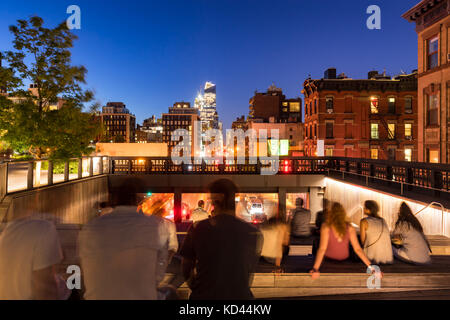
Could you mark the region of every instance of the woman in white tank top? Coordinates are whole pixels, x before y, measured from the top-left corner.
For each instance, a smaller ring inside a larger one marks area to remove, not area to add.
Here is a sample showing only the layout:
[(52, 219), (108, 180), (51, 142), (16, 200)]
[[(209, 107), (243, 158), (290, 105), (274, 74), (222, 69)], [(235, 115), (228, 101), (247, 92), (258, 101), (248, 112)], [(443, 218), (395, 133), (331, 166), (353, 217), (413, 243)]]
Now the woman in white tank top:
[(361, 220), (360, 225), (360, 234), (365, 254), (374, 264), (389, 264), (393, 263), (393, 253), (389, 229), (384, 219), (378, 215), (379, 207), (375, 201), (369, 200), (364, 202), (364, 212), (368, 217)]

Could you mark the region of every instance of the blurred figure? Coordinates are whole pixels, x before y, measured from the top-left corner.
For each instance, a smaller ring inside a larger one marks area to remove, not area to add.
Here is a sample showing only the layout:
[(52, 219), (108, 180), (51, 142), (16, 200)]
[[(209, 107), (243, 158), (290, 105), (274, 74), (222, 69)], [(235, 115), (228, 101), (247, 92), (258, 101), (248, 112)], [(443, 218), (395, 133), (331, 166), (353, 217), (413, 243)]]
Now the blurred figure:
[(298, 237), (309, 237), (311, 234), (311, 230), (310, 226), (311, 220), (311, 214), (310, 210), (303, 208), (303, 199), (299, 197), (296, 200), (296, 208), (293, 214), (291, 232), (293, 236)]
[(315, 256), (319, 247), (320, 243), (320, 232), (322, 224), (326, 221), (326, 215), (330, 208), (330, 201), (324, 198), (323, 201), (323, 208), (322, 210), (317, 212), (315, 222), (315, 227), (313, 230), (313, 238), (312, 251), (312, 255)]
[(189, 284), (192, 291), (190, 299), (249, 299), (254, 298), (250, 289), (253, 273), (260, 257), (262, 242), (261, 233), (253, 226), (235, 217), (235, 195), (237, 188), (231, 180), (221, 179), (212, 183), (208, 189), (214, 204), (214, 215), (209, 219), (198, 222), (195, 226), (190, 228), (182, 246), (180, 253), (183, 258), (182, 265), (183, 273)]
[(204, 220), (208, 219), (209, 217), (209, 216), (206, 210), (204, 210), (204, 208), (205, 204), (203, 200), (199, 200), (198, 203), (198, 207), (194, 210), (193, 211), (191, 215), (191, 218), (194, 224), (195, 223)]
[(165, 267), (160, 258), (167, 254), (167, 245), (169, 238), (162, 220), (156, 216), (147, 216), (136, 212), (138, 186), (139, 182), (128, 180), (119, 189), (112, 193), (111, 205), (113, 209), (112, 213), (95, 218), (85, 225), (79, 235), (79, 254), (84, 277), (85, 290), (84, 299), (135, 299), (139, 300), (150, 299), (157, 300), (157, 287), (165, 273)]
[(408, 205), (403, 201), (398, 214), (398, 218), (393, 233), (393, 241), (398, 247), (394, 247), (393, 250), (395, 257), (405, 262), (415, 264), (428, 264), (432, 262), (430, 256), (431, 250), (429, 244), (423, 232), (423, 228), (418, 220), (414, 215)]
[(360, 236), (364, 251), (366, 255), (373, 263), (380, 264), (389, 264), (393, 263), (393, 255), (389, 229), (385, 220), (379, 216), (379, 206), (375, 201), (367, 200), (364, 204), (364, 213), (368, 216), (360, 221)]
[(176, 231), (176, 226), (174, 222), (166, 218), (167, 213), (165, 207), (165, 203), (162, 201), (158, 201), (153, 204), (150, 210), (154, 216), (159, 217), (163, 224), (165, 229), (164, 231), (164, 235), (169, 235), (166, 245), (167, 251), (167, 256), (163, 258), (166, 267), (170, 262), (172, 258), (178, 250), (178, 241)]
[(313, 268), (310, 272), (313, 279), (319, 277), (320, 274), (319, 269), (324, 257), (334, 260), (341, 261), (348, 259), (350, 255), (349, 248), (351, 242), (355, 252), (368, 267), (372, 266), (369, 260), (365, 255), (364, 252), (360, 246), (357, 237), (355, 229), (347, 222), (345, 210), (341, 204), (337, 203), (333, 203), (329, 212), (327, 212), (327, 220), (321, 225), (320, 243)]
[(61, 298), (58, 294), (58, 284), (60, 280), (59, 275), (56, 274), (55, 267), (61, 262), (63, 257), (59, 239), (56, 229), (53, 223), (48, 221), (35, 219), (32, 216), (38, 203), (39, 193), (36, 193), (36, 201), (30, 201), (29, 208), (22, 212), (14, 212), (12, 218), (7, 224), (0, 236), (0, 300), (25, 300), (34, 299), (39, 300), (50, 299), (55, 300)]
[(264, 259), (270, 263), (275, 265), (275, 272), (282, 272), (281, 264), (283, 256), (287, 255), (289, 250), (289, 228), (287, 224), (277, 220), (276, 218), (271, 218), (266, 222), (261, 225), (260, 230), (262, 234), (263, 238), (263, 244), (262, 248), (261, 255)]

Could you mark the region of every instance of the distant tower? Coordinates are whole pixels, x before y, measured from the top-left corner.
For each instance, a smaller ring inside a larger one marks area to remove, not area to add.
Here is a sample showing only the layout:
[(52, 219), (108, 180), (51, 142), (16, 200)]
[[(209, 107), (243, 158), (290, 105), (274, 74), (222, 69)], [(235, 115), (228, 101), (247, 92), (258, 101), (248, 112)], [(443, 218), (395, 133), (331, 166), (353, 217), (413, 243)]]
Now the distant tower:
[(203, 94), (199, 93), (196, 98), (193, 106), (199, 110), (200, 121), (202, 125), (202, 131), (205, 131), (209, 129), (219, 129), (219, 120), (217, 111), (216, 106), (216, 85), (211, 82), (206, 82), (204, 87)]

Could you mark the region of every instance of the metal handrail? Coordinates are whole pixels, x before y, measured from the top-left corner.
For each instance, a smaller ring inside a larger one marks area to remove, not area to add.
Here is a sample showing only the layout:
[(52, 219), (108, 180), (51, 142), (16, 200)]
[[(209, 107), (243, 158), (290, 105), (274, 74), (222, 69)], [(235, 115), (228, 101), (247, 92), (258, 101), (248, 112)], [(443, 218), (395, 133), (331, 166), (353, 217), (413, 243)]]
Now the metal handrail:
[(445, 207), (440, 203), (438, 202), (432, 202), (430, 203), (414, 214), (416, 216), (420, 213), (428, 208), (429, 208), (434, 205), (440, 206), (441, 210), (441, 234), (444, 235), (445, 235), (445, 231), (444, 216)]

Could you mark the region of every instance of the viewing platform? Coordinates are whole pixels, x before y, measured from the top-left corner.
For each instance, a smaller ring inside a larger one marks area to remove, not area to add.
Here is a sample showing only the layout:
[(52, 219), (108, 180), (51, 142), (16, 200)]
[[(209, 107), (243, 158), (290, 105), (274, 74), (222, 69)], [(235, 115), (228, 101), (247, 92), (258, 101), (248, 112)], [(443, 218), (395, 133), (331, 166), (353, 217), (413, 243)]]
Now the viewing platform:
[[(135, 158), (87, 157), (68, 161), (55, 172), (52, 161), (47, 163), (37, 179), (36, 161), (0, 163), (0, 219), (11, 219), (16, 211), (32, 207), (40, 217), (54, 221), (57, 225), (64, 253), (64, 260), (59, 271), (64, 274), (66, 266), (79, 263), (76, 253), (76, 241), (81, 227), (96, 216), (98, 203), (107, 200), (110, 193), (119, 190), (123, 182), (130, 179), (139, 184), (139, 191), (144, 197), (149, 194), (169, 194), (173, 200), (174, 219), (178, 222), (184, 219), (181, 212), (187, 197), (205, 194), (209, 183), (218, 178), (226, 178), (235, 182), (240, 188), (239, 201), (243, 203), (255, 194), (263, 199), (262, 203), (280, 219), (286, 219), (292, 207), (292, 198), (303, 196), (313, 216), (322, 209), (323, 199), (341, 202), (346, 209), (349, 221), (357, 225), (363, 216), (361, 204), (367, 199), (376, 200), (381, 206), (381, 213), (390, 228), (394, 225), (399, 204), (406, 201), (420, 221), (430, 242), (433, 253), (431, 266), (415, 266), (396, 261), (393, 265), (381, 266), (384, 276), (381, 282), (381, 289), (367, 289), (368, 276), (362, 262), (335, 263), (328, 261), (323, 262), (320, 279), (312, 280), (308, 272), (313, 264), (311, 239), (292, 239), (290, 253), (284, 264), (285, 273), (277, 274), (272, 272), (273, 267), (262, 261), (258, 266), (252, 286), (256, 298), (291, 298), (354, 295), (397, 294), (430, 290), (438, 290), (443, 293), (450, 292), (450, 198), (449, 187), (450, 165), (385, 161), (332, 157), (280, 158), (277, 163), (279, 170), (275, 175), (261, 175), (261, 168), (270, 165), (267, 160), (259, 160), (255, 163), (233, 164), (226, 161), (222, 164), (202, 162), (189, 164), (176, 165), (168, 158)], [(180, 296), (186, 298), (190, 290), (183, 283), (179, 289)], [(180, 244), (187, 229), (185, 225), (178, 230)], [(167, 282), (173, 277), (173, 272), (169, 267), (166, 277)]]

